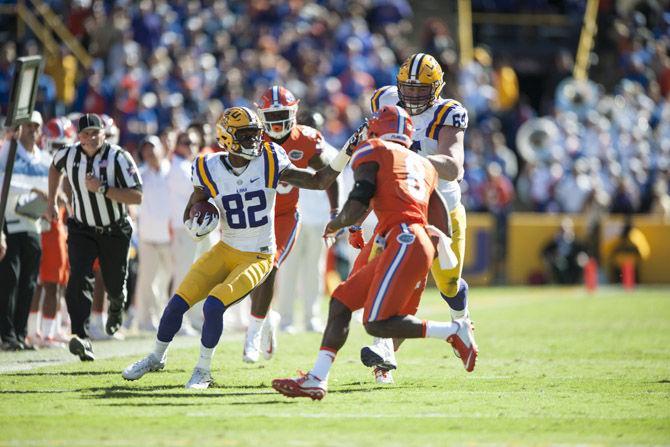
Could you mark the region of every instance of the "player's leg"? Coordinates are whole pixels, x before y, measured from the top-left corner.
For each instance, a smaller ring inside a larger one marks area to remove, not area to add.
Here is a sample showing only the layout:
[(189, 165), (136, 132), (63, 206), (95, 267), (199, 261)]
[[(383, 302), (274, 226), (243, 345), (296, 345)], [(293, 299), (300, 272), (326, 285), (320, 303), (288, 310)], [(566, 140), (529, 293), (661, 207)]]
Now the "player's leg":
[(135, 380), (140, 378), (146, 373), (162, 369), (165, 365), (166, 353), (170, 343), (181, 327), (184, 314), (189, 310), (191, 306), (207, 297), (211, 289), (230, 274), (231, 269), (227, 261), (227, 245), (219, 242), (196, 261), (183, 279), (163, 311), (160, 321), (153, 351), (142, 359), (128, 366), (123, 372), (123, 377), (127, 380)]
[(348, 336), (352, 312), (362, 307), (366, 299), (368, 287), (376, 269), (377, 261), (373, 261), (360, 269), (337, 287), (330, 302), (328, 318), (315, 364), (309, 373), (297, 377), (277, 379), (273, 380), (272, 385), (275, 390), (288, 397), (307, 397), (320, 400), (324, 397), (327, 391), (327, 383), (329, 372), (339, 350), (345, 343)]
[(300, 220), (297, 212), (290, 212), (275, 216), (275, 236), (277, 248), (272, 271), (265, 281), (256, 288), (251, 294), (251, 308), (249, 324), (246, 335), (243, 356), (244, 361), (250, 363), (257, 362), (262, 351), (267, 359), (271, 358), (276, 349), (276, 331), (279, 324), (279, 315), (273, 313), (266, 323), (266, 317), (270, 311), (270, 307), (275, 291), (275, 282), (276, 272), (291, 251), (299, 234)]
[(43, 284), (44, 294), (42, 308), (42, 320), (41, 324), (42, 342), (45, 347), (61, 347), (62, 343), (57, 338), (57, 322), (58, 302), (59, 298), (58, 294), (59, 290), (59, 284), (52, 282), (47, 282)]
[(273, 259), (272, 255), (263, 255), (255, 253), (240, 252), (229, 247), (226, 256), (231, 263), (236, 265), (223, 281), (211, 290), (203, 306), (204, 318), (201, 341), (200, 356), (191, 378), (186, 384), (186, 388), (202, 389), (206, 388), (212, 383), (211, 370), (211, 361), (212, 357), (223, 331), (223, 315), (226, 309), (246, 297), (251, 291), (265, 280), (272, 267)]
[(274, 292), (277, 267), (273, 266), (266, 279), (255, 289), (251, 293), (251, 308), (248, 327), (246, 332), (245, 341), (243, 352), (243, 361), (247, 363), (254, 363), (259, 360), (261, 351), (261, 337)]
[(452, 319), (456, 319), (468, 316), (468, 283), (461, 277), (465, 252), (466, 218), (464, 206), (461, 205), (450, 211), (452, 226), (452, 243), (451, 247), (458, 260), (458, 265), (452, 269), (442, 270), (437, 260), (434, 261), (431, 270), (434, 279), (442, 297), (446, 301), (450, 308)]
[(38, 281), (32, 299), (28, 318), (27, 331), (27, 338), (32, 345), (35, 346), (41, 345), (43, 340), (43, 335), (41, 331), (41, 321), (43, 317), (40, 309), (42, 301), (43, 291), (42, 283)]
[(94, 340), (110, 339), (111, 337), (106, 334), (104, 329), (105, 325), (104, 311), (105, 303), (105, 286), (100, 267), (99, 260), (96, 259), (93, 266), (94, 276), (93, 298), (91, 310), (91, 316), (89, 328), (89, 336)]
[[(400, 237), (396, 238), (391, 233), (384, 258), (395, 257), (386, 271), (379, 271), (377, 276), (373, 279), (371, 289), (374, 293), (365, 305), (364, 324), (366, 331), (371, 335), (383, 338), (437, 338), (448, 341), (460, 355), (466, 370), (473, 371), (477, 354), (477, 347), (472, 336), (471, 326), (468, 318), (460, 318), (450, 322), (425, 321), (414, 317), (419, 305), (421, 295), (425, 287), (425, 282), (434, 254), (434, 247), (424, 229), (418, 225), (412, 225), (407, 233), (415, 236), (410, 243), (403, 244)], [(407, 236), (408, 241), (412, 238)]]

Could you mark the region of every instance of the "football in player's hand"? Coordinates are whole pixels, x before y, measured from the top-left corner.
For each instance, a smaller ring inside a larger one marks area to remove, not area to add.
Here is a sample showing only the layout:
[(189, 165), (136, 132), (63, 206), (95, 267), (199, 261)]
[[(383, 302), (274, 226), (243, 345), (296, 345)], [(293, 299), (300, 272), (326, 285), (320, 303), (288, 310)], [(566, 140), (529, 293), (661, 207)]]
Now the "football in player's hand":
[(189, 213), (190, 218), (196, 223), (201, 224), (203, 223), (203, 220), (207, 214), (210, 214), (218, 216), (219, 214), (217, 207), (208, 201), (203, 201), (201, 202), (197, 202), (191, 206)]

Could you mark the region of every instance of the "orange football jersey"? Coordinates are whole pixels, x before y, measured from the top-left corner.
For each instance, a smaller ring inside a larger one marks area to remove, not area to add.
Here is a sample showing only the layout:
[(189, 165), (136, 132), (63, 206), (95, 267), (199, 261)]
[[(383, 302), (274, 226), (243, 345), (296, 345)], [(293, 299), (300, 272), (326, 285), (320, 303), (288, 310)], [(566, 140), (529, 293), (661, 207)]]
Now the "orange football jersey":
[[(321, 154), (323, 147), (323, 138), (320, 132), (313, 128), (308, 126), (298, 124), (293, 128), (288, 137), (284, 142), (280, 144), (284, 149), (292, 163), (299, 168), (307, 168), (309, 161), (314, 155)], [(297, 208), (300, 189), (286, 183), (280, 182), (277, 188), (277, 192), (275, 208), (275, 215), (280, 215), (289, 212), (294, 212)], [(263, 138), (267, 141), (272, 141), (266, 133)]]
[(438, 179), (437, 172), (427, 159), (409, 150), (397, 143), (376, 138), (367, 140), (357, 148), (352, 161), (352, 167), (355, 171), (360, 165), (369, 162), (376, 162), (379, 166), (376, 177), (376, 190), (372, 200), (371, 205), (379, 221), (378, 228), (381, 235), (394, 225), (402, 223), (410, 224), (415, 223), (427, 225), (428, 205), (430, 196), (436, 187)]

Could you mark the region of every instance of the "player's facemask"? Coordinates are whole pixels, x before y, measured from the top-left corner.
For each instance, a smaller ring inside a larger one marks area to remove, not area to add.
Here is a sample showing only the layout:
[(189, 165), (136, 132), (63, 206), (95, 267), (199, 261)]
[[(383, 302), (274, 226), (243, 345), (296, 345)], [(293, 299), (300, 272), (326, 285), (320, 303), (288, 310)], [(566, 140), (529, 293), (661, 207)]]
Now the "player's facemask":
[(398, 95), (403, 107), (412, 115), (418, 115), (427, 109), (434, 101), (434, 89), (433, 85), (417, 84), (402, 82), (398, 82)]
[(255, 126), (251, 126), (247, 127), (239, 128), (235, 131), (235, 139), (240, 149), (234, 153), (248, 159), (252, 159), (261, 155), (261, 150), (263, 129)]

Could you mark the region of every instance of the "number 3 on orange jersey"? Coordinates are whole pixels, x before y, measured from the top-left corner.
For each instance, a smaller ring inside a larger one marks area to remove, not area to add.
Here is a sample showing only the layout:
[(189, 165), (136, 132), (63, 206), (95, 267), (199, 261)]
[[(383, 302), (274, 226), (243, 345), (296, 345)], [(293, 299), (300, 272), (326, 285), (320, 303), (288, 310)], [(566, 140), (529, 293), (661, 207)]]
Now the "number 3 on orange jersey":
[(415, 199), (421, 202), (428, 202), (429, 198), (427, 194), (428, 189), (426, 185), (425, 168), (422, 163), (422, 161), (415, 156), (410, 155), (405, 158), (405, 164), (407, 172), (406, 184), (408, 193)]

